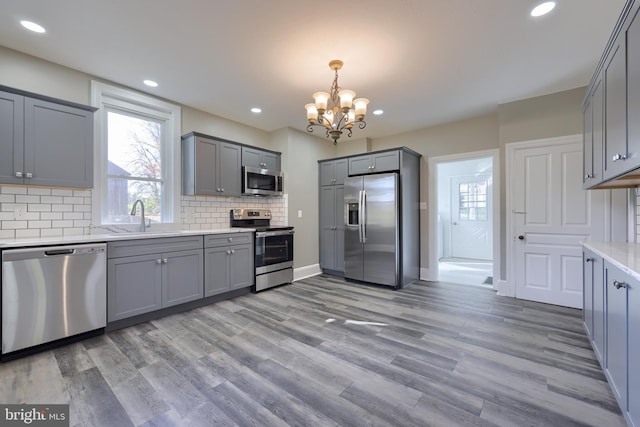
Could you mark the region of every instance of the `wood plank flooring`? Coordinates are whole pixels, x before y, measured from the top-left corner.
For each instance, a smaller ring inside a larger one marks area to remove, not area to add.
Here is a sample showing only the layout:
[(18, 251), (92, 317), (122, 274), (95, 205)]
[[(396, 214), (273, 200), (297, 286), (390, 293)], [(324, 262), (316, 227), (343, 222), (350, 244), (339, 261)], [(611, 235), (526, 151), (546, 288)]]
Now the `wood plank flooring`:
[[(72, 426), (399, 426), (625, 426), (625, 422), (584, 333), (578, 310), (496, 296), (492, 290), (462, 285), (420, 282), (398, 291), (349, 283), (331, 276), (318, 276), (254, 295), (247, 295), (115, 332), (0, 365), (0, 403), (69, 403)], [(373, 322), (377, 325), (350, 323), (346, 320)]]

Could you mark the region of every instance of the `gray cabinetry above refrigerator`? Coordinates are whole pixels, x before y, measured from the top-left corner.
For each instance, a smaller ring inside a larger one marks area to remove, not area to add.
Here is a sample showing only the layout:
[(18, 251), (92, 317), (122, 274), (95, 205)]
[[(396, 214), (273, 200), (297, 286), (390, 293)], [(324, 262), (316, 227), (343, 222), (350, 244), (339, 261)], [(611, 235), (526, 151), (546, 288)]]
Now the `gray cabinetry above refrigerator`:
[(351, 157), (349, 159), (349, 176), (356, 175), (387, 172), (396, 171), (400, 169), (399, 158), (399, 152), (394, 150), (395, 151), (386, 151)]

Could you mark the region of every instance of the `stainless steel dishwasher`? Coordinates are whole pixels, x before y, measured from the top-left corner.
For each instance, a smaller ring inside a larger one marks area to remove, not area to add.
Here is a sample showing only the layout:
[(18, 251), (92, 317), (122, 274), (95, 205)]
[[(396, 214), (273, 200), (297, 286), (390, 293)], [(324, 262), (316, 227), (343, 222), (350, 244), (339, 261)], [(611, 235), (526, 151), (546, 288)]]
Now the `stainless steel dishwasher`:
[(2, 355), (79, 334), (106, 327), (106, 243), (65, 246), (44, 247), (8, 250), (2, 251)]

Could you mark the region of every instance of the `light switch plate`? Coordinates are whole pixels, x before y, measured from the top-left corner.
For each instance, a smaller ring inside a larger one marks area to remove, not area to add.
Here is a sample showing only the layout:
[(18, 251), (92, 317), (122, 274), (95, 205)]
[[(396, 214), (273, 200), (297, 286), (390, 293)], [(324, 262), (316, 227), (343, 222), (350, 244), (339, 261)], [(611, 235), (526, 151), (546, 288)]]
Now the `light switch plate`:
[(302, 218), (303, 215), (302, 210), (298, 210), (298, 218)]

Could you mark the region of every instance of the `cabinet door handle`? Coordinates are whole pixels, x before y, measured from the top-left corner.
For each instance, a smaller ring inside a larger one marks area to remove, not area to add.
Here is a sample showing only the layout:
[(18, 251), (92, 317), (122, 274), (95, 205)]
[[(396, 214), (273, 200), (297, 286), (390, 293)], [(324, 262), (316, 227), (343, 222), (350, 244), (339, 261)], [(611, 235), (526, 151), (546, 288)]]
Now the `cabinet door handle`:
[(229, 242), (232, 242), (233, 240), (232, 236), (231, 238), (230, 236), (228, 239)]
[(586, 174), (584, 177), (584, 179), (590, 179), (594, 178), (594, 175), (590, 174)]
[(230, 254), (234, 254), (235, 252), (236, 251), (232, 249), (230, 252), (232, 253)]
[(617, 153), (612, 157), (612, 161), (615, 162), (619, 160), (625, 160), (627, 158), (626, 155), (624, 155)]
[(617, 289), (626, 288), (627, 286), (628, 285), (624, 282), (620, 282), (616, 280), (613, 281), (613, 286)]
[(166, 258), (164, 258), (163, 261), (164, 264), (167, 264), (168, 263), (168, 259)]
[(229, 256), (231, 254), (231, 250), (227, 250), (226, 252)]
[(19, 178), (22, 178), (23, 177), (23, 173), (21, 172), (16, 172), (15, 176)]
[(586, 258), (585, 261), (588, 262), (593, 262), (594, 260), (594, 258)]
[(162, 262), (162, 260), (161, 259), (157, 259), (156, 262), (157, 264), (161, 264)]
[(33, 174), (28, 172), (26, 174), (26, 178), (28, 179), (33, 177)]
[(219, 191), (224, 192), (224, 188), (220, 188), (222, 189)]

